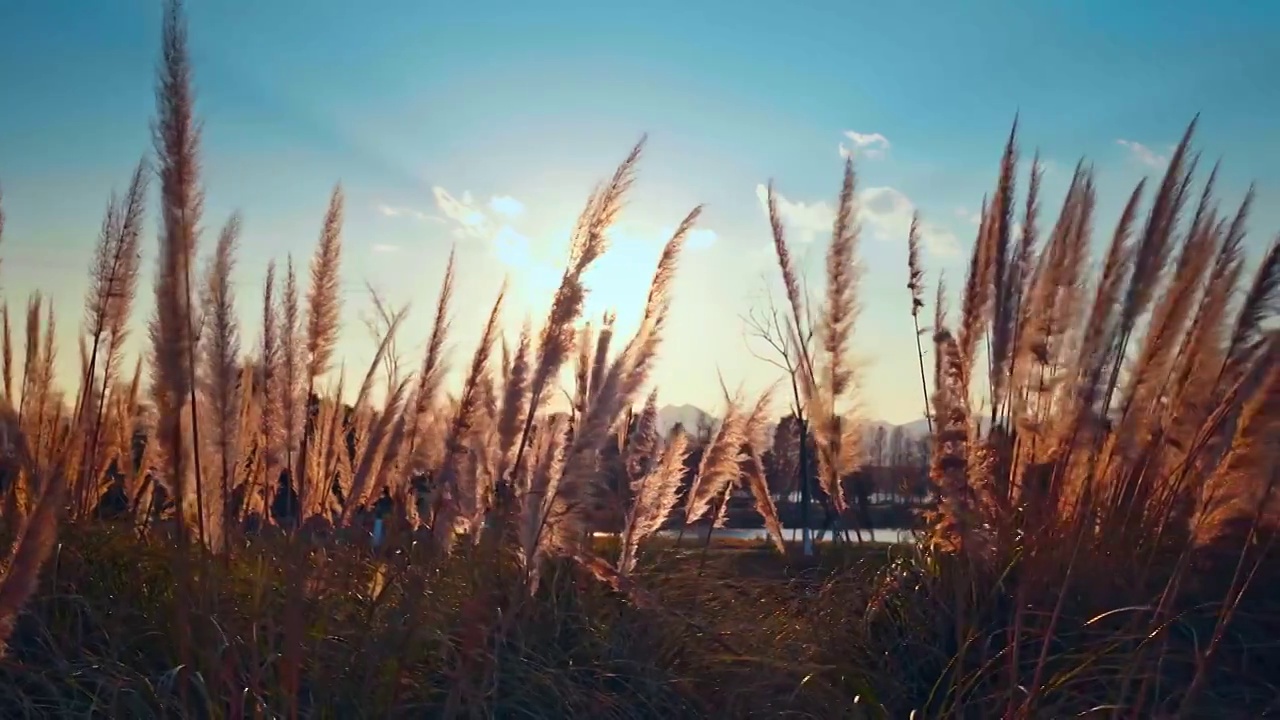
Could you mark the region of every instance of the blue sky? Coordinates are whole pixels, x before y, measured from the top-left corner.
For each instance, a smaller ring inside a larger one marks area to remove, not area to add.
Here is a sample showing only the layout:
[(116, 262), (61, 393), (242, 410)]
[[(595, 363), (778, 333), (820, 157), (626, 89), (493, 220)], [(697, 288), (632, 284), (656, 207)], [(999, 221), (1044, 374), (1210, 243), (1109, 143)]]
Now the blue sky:
[[(372, 353), (365, 282), (413, 309), (399, 351), (416, 363), (449, 247), (458, 244), (460, 276), (453, 364), (463, 366), (504, 273), (515, 283), (505, 319), (513, 338), (526, 313), (540, 323), (569, 227), (595, 181), (607, 176), (643, 131), (651, 136), (637, 185), (608, 255), (594, 273), (590, 313), (616, 306), (624, 333), (639, 311), (663, 235), (697, 203), (707, 204), (701, 228), (680, 269), (673, 320), (655, 378), (664, 402), (719, 407), (718, 370), (729, 383), (760, 389), (777, 373), (747, 353), (741, 319), (777, 283), (757, 187), (775, 178), (800, 253), (817, 283), (831, 207), (840, 184), (840, 146), (854, 153), (863, 197), (863, 310), (854, 339), (864, 367), (862, 399), (866, 416), (900, 422), (920, 416), (920, 403), (905, 278), (905, 225), (913, 207), (924, 214), (930, 283), (943, 271), (959, 285), (977, 207), (993, 183), (1004, 135), (1018, 110), (1024, 159), (1038, 146), (1047, 164), (1047, 205), (1055, 212), (1071, 168), (1083, 154), (1097, 167), (1100, 193), (1098, 235), (1107, 234), (1132, 183), (1159, 168), (1191, 115), (1203, 112), (1198, 147), (1223, 158), (1223, 201), (1234, 204), (1252, 179), (1260, 186), (1250, 243), (1255, 253), (1280, 227), (1280, 88), (1280, 5), (1262, 2), (800, 2), (788, 4), (654, 1), (629, 5), (585, 2), (191, 1), (189, 16), (204, 141), (206, 249), (222, 221), (237, 208), (244, 216), (238, 289), (247, 347), (256, 337), (265, 262), (291, 253), (304, 264), (315, 242), (330, 188), (340, 179), (347, 191), (343, 356), (357, 373)], [(54, 297), (60, 321), (62, 371), (71, 374), (89, 255), (108, 193), (121, 186), (148, 144), (160, 16), (159, 0), (9, 0), (0, 5), (0, 173), (7, 217), (0, 282), (7, 300), (19, 305), (34, 288)], [(150, 310), (144, 295), (135, 324)]]

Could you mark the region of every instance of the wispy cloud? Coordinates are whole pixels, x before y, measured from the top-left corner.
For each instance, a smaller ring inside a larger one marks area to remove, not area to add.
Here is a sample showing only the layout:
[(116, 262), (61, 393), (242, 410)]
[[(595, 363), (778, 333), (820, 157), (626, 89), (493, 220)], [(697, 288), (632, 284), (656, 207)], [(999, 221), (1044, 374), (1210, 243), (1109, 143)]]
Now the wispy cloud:
[(483, 210), (476, 206), (470, 192), (464, 192), (461, 198), (457, 198), (440, 186), (434, 186), (432, 190), (437, 206), (442, 214), (458, 226), (455, 230), (456, 236), (484, 240), (492, 237), (492, 223)]
[(407, 218), (422, 221), (426, 221), (442, 223), (445, 219), (411, 208), (391, 206), (386, 204), (377, 204), (376, 209), (382, 216), (393, 218)]
[(714, 230), (703, 228), (696, 228), (688, 234), (685, 243), (688, 250), (698, 250), (710, 247), (717, 241), (718, 237)]
[(1133, 158), (1142, 164), (1155, 169), (1162, 169), (1168, 164), (1168, 157), (1157, 153), (1150, 148), (1138, 142), (1124, 139), (1117, 139), (1116, 143), (1129, 151)]
[[(1042, 178), (1052, 177), (1057, 175), (1061, 172), (1062, 168), (1056, 161), (1041, 156), (1039, 160)], [(1032, 157), (1028, 156), (1024, 156), (1018, 163), (1017, 171), (1019, 178), (1019, 182), (1027, 183), (1032, 164)]]
[(981, 216), (980, 212), (974, 211), (962, 206), (956, 208), (954, 212), (955, 216), (971, 225), (976, 226), (981, 225)]
[(372, 249), (374, 253), (384, 254), (398, 252), (400, 248), (398, 245), (386, 244), (379, 243), (373, 245)]
[[(718, 235), (713, 229), (696, 227), (686, 234), (684, 246), (687, 251), (703, 250), (712, 246), (718, 241)], [(672, 235), (675, 230), (674, 226), (663, 226), (653, 238), (653, 242), (659, 244), (665, 243)]]
[(435, 186), (433, 192), (437, 206), (453, 229), (453, 235), (460, 239), (470, 239), (488, 243), (495, 257), (500, 263), (514, 271), (520, 285), (532, 293), (531, 298), (554, 289), (560, 278), (560, 270), (549, 258), (545, 247), (534, 248), (534, 240), (518, 230), (510, 220), (523, 213), (524, 205), (510, 196), (492, 198), (487, 204), (478, 204), (470, 192), (463, 192), (459, 198), (443, 187)]
[[(892, 187), (871, 187), (858, 192), (858, 218), (865, 232), (877, 240), (889, 242), (905, 242), (916, 207), (906, 194)], [(821, 236), (829, 236), (835, 217), (835, 208), (824, 201), (809, 203), (791, 201), (776, 192), (779, 213), (791, 236), (796, 242), (809, 243)], [(920, 226), (921, 237), (927, 250), (933, 255), (948, 256), (958, 252), (958, 243), (954, 233), (944, 227), (922, 219)], [(761, 184), (755, 189), (763, 210), (767, 214), (767, 187)]]
[(517, 217), (523, 214), (525, 208), (524, 204), (515, 198), (510, 196), (494, 196), (489, 203), (489, 208), (496, 213), (509, 217)]
[(844, 142), (839, 143), (838, 150), (841, 157), (845, 158), (853, 154), (875, 159), (884, 157), (890, 147), (890, 141), (881, 133), (861, 133), (851, 130), (843, 132), (844, 137), (851, 143), (847, 147)]
[(532, 259), (530, 247), (531, 243), (529, 238), (508, 225), (504, 225), (498, 230), (493, 239), (495, 252), (499, 259), (506, 264), (516, 267), (524, 266), (530, 263)]

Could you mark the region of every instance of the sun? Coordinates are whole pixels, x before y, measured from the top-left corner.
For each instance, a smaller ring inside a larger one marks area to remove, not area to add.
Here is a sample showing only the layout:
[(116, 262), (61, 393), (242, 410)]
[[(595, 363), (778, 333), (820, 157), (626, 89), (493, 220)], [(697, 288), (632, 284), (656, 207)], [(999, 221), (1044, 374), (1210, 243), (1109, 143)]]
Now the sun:
[[(581, 322), (589, 322), (598, 327), (605, 313), (614, 313), (614, 337), (629, 337), (638, 328), (659, 254), (667, 239), (658, 232), (638, 232), (622, 224), (607, 230), (608, 246), (606, 252), (589, 266), (582, 279), (586, 292)], [(573, 226), (567, 223), (563, 228), (530, 238), (505, 227), (494, 239), (495, 254), (508, 268), (520, 305), (536, 317), (548, 308), (561, 281)]]

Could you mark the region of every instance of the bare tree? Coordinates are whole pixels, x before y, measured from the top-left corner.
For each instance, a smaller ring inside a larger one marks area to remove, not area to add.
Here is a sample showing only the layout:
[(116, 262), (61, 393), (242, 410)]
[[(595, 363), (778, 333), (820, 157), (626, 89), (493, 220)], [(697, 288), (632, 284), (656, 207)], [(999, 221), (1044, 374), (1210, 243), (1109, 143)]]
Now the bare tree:
[[(795, 326), (778, 306), (771, 293), (767, 293), (764, 310), (753, 309), (743, 318), (748, 340), (754, 339), (762, 343), (769, 352), (761, 352), (747, 343), (748, 351), (755, 357), (777, 368), (785, 374), (791, 389), (791, 415), (797, 428), (795, 465), (787, 469), (794, 472), (801, 496), (800, 502), (803, 543), (805, 554), (811, 553), (811, 531), (809, 517), (809, 509), (812, 502), (812, 490), (810, 481), (812, 457), (810, 451), (811, 441), (804, 395), (801, 388), (803, 367), (806, 361), (800, 344), (811, 344), (813, 340), (811, 326), (803, 336), (790, 330)], [(837, 516), (826, 497), (820, 494), (818, 499), (824, 513), (824, 529), (836, 524)]]

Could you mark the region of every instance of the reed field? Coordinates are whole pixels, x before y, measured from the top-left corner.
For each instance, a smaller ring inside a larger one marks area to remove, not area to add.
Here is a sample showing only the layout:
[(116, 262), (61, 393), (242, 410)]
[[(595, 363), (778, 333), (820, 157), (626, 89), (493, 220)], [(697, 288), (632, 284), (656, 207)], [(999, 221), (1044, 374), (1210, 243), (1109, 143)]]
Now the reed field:
[[(607, 236), (640, 173), (643, 139), (585, 201), (546, 317), (504, 338), (505, 289), (495, 297), (477, 345), (451, 354), (454, 283), (478, 267), (422, 268), (440, 282), (433, 309), (420, 318), (375, 296), (377, 348), (359, 387), (343, 387), (336, 349), (342, 300), (344, 192), (335, 187), (309, 264), (280, 257), (252, 298), (234, 293), (240, 222), (202, 214), (200, 123), (182, 3), (168, 1), (155, 80), (154, 146), (110, 197), (92, 258), (83, 318), (56, 318), (45, 297), (4, 297), (0, 411), (0, 717), (131, 718), (1262, 718), (1280, 714), (1280, 244), (1245, 257), (1251, 194), (1222, 201), (1215, 192), (1216, 168), (1195, 149), (1193, 120), (1161, 176), (1130, 189), (1119, 218), (1094, 217), (1098, 190), (1091, 166), (1078, 164), (1062, 200), (1042, 197), (1038, 156), (1020, 187), (1017, 123), (996, 165), (967, 268), (952, 311), (945, 280), (923, 266), (913, 221), (908, 268), (890, 268), (911, 291), (901, 337), (919, 354), (920, 402), (929, 408), (929, 498), (909, 544), (862, 542), (855, 477), (867, 451), (856, 407), (860, 262), (854, 162), (846, 160), (822, 278), (801, 278), (771, 186), (768, 227), (785, 297), (753, 320), (778, 366), (778, 384), (758, 397), (725, 390), (718, 424), (707, 433), (659, 433), (651, 369), (660, 354), (670, 363), (689, 350), (662, 342), (684, 244), (701, 211), (688, 209), (659, 256), (634, 336), (584, 318), (584, 272), (609, 250)], [(787, 538), (768, 476), (781, 468), (813, 483), (814, 511), (856, 541), (823, 543), (811, 557)], [(693, 528), (724, 524), (734, 492), (748, 493), (770, 539), (759, 543), (703, 540)], [(422, 357), (399, 358), (396, 334), (410, 322), (431, 327)], [(768, 426), (789, 411), (795, 433), (786, 464)], [(79, 382), (59, 382), (54, 359), (79, 352)], [(80, 323), (79, 348), (56, 347), (55, 323)], [(552, 408), (563, 377), (572, 377), (568, 411)], [(260, 312), (261, 335), (244, 337), (240, 319)], [(132, 333), (146, 333), (143, 357), (125, 352)], [(143, 245), (157, 249), (155, 267), (142, 267)]]

